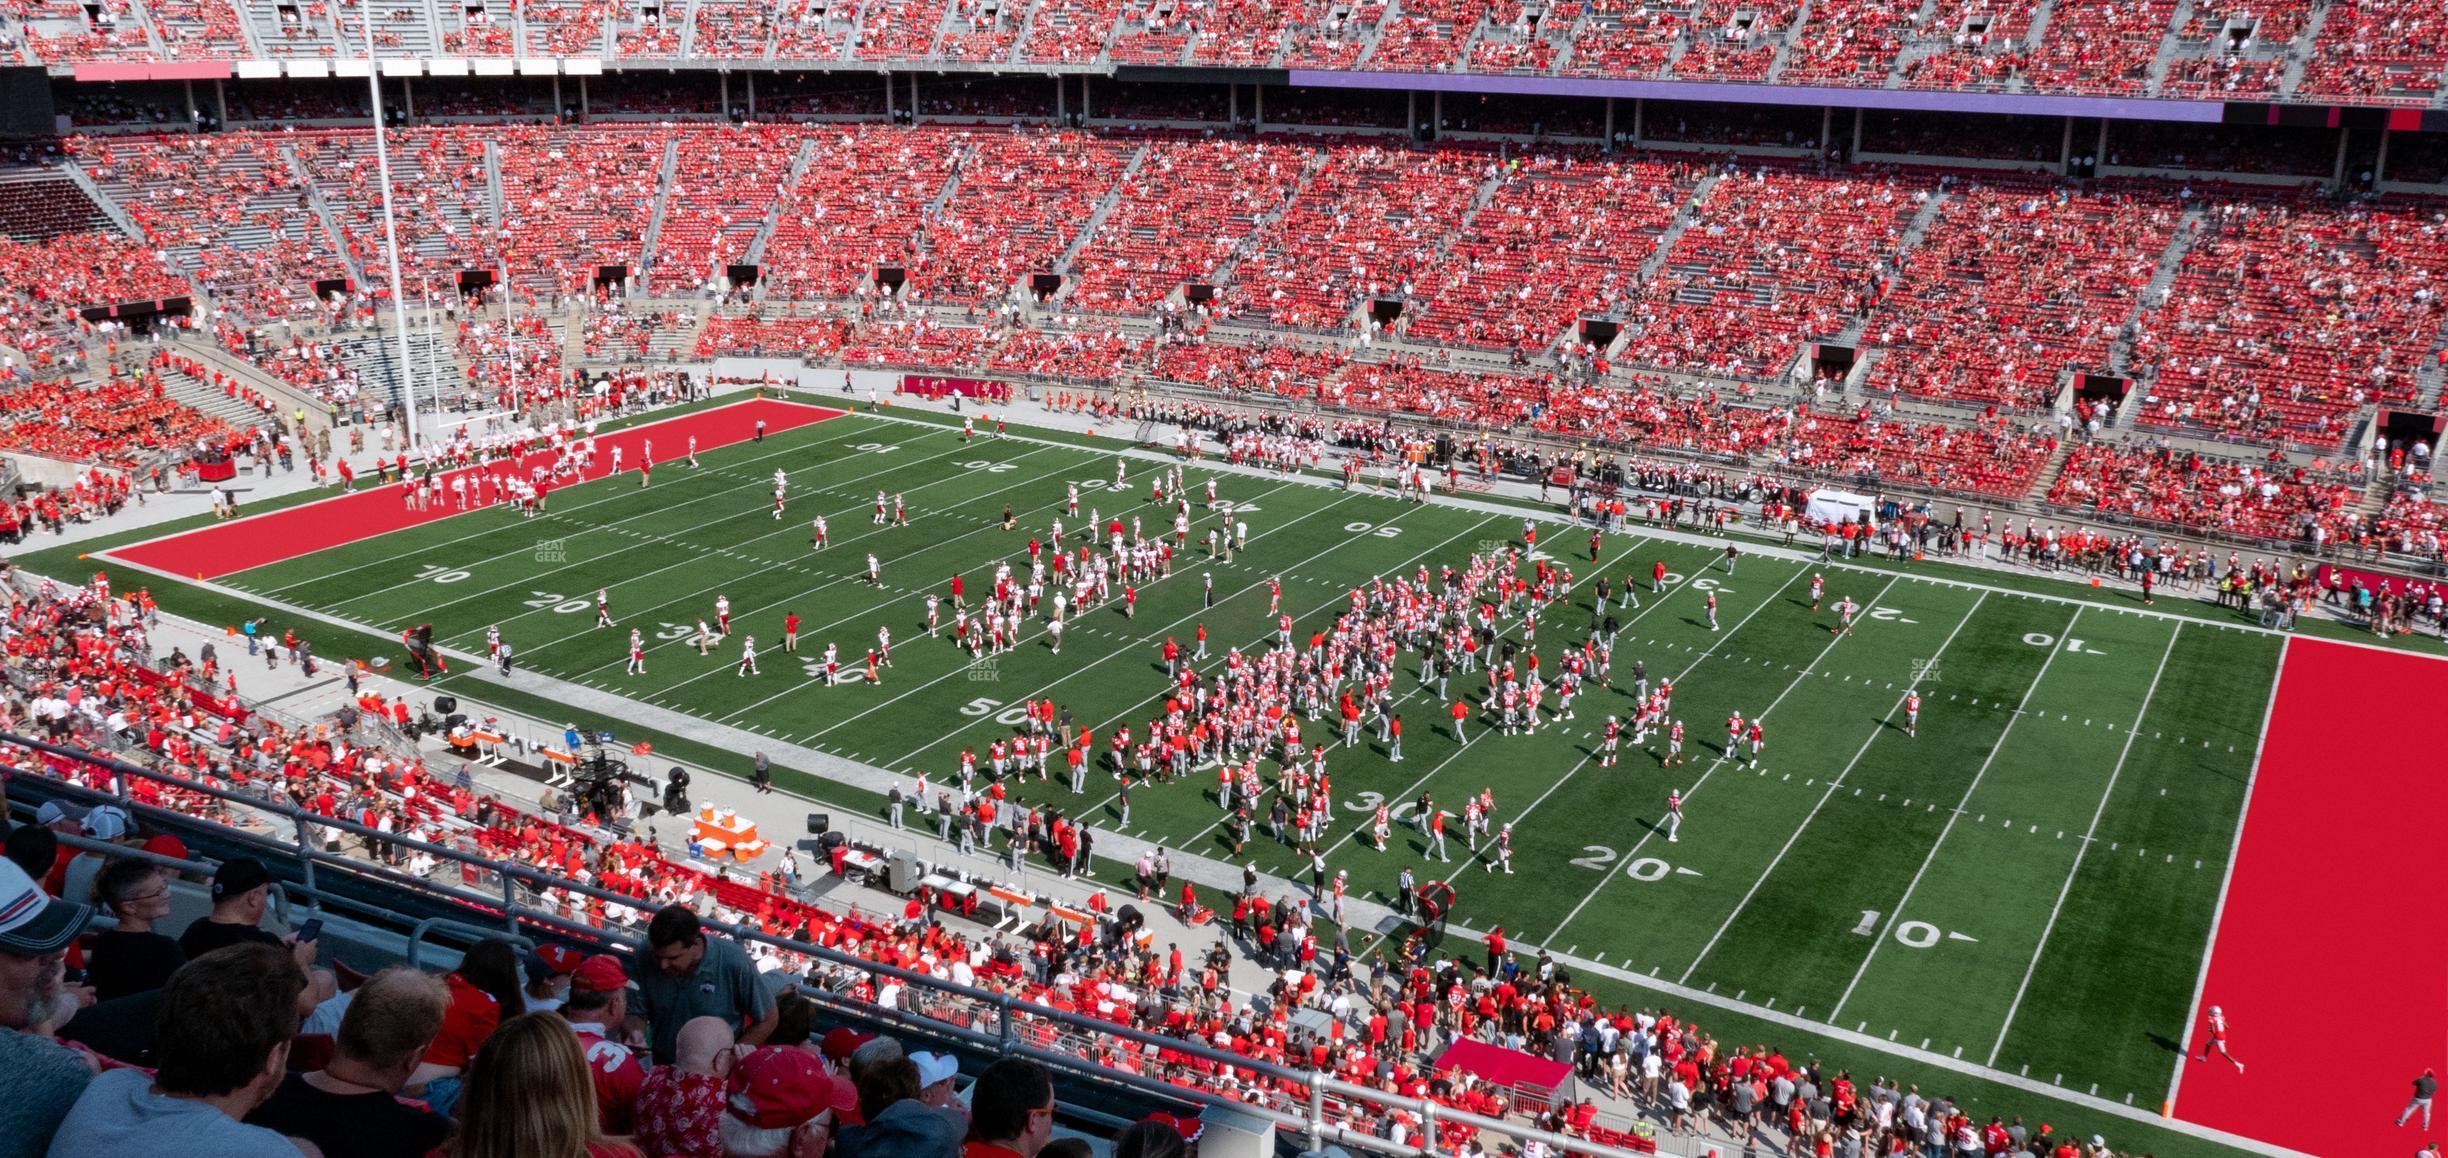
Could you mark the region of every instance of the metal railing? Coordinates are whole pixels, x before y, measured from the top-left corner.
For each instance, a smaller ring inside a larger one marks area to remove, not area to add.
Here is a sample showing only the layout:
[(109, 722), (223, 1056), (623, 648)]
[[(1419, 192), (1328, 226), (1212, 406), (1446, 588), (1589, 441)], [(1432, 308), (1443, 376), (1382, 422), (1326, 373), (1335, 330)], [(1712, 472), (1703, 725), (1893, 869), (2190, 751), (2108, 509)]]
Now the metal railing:
[[(1311, 1150), (1330, 1143), (1400, 1158), (1427, 1158), (1441, 1123), (1462, 1126), (1585, 1158), (1637, 1158), (1635, 1152), (1473, 1114), (1436, 1102), (1388, 1094), (1313, 1071), (1280, 1065), (934, 977), (720, 920), (706, 919), (704, 925), (732, 937), (794, 954), (811, 964), (802, 993), (819, 1006), (849, 1017), (959, 1042), (1002, 1056), (1028, 1057), (1082, 1079), (1126, 1086), (1141, 1095), (1227, 1107), (1303, 1136)], [(366, 911), (371, 907), (335, 892), (330, 875), (402, 889), (477, 912), (518, 940), (538, 933), (638, 951), (643, 931), (596, 927), (560, 916), (523, 900), (522, 890), (552, 889), (642, 912), (651, 902), (433, 842), (391, 833), (25, 736), (0, 731), (0, 742), (109, 773), (108, 790), (49, 774), (18, 784), (90, 805), (108, 803), (158, 827), (205, 828), (218, 841), (255, 846), (299, 868), (300, 880), (281, 882), (314, 904)], [(1243, 1085), (1272, 1091), (1261, 1104), (1100, 1064), (1099, 1052), (1153, 1049), (1217, 1066), (1243, 1077)], [(132, 780), (146, 780), (279, 817), (291, 826), (287, 840), (258, 835), (132, 799)], [(499, 883), (498, 892), (483, 892), (328, 851), (327, 832), (421, 852)], [(892, 978), (904, 985), (900, 1006), (881, 1006), (826, 987), (819, 974), (841, 980), (861, 974)], [(1395, 1141), (1347, 1123), (1383, 1123), (1397, 1113), (1410, 1115), (1425, 1146)], [(479, 931), (475, 924), (444, 919), (417, 924), (416, 936), (447, 923), (463, 933)], [(110, 856), (147, 853), (78, 841)], [(209, 871), (209, 866), (192, 862), (164, 862), (188, 871)]]

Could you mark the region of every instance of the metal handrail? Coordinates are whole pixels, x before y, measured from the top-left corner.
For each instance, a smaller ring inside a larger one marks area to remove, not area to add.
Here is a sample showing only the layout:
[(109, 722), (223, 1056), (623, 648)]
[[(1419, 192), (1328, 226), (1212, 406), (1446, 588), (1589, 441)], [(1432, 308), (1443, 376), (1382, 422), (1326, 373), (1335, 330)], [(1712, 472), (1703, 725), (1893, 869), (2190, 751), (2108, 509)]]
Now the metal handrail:
[[(761, 943), (828, 964), (893, 978), (915, 990), (991, 1009), (997, 1030), (992, 1035), (902, 1011), (810, 992), (810, 998), (865, 1019), (893, 1021), (929, 1035), (956, 1037), (1010, 1056), (1024, 1056), (1170, 1098), (1230, 1106), (1308, 1135), (1313, 1146), (1329, 1141), (1404, 1158), (1433, 1154), (1325, 1120), (1325, 1095), (1415, 1115), (1422, 1124), (1420, 1137), (1433, 1142), (1435, 1122), (1450, 1122), (1593, 1158), (1638, 1158), (1632, 1152), (1485, 1117), (1429, 1101), (1388, 1094), (1326, 1075), (1221, 1051), (1188, 1039), (1164, 1036), (927, 975), (719, 920), (705, 919), (702, 924), (734, 938)], [(181, 825), (212, 823), (136, 801), (126, 791), (128, 777), (154, 781), (282, 817), (292, 823), (295, 835), (288, 844), (231, 828), (226, 835), (235, 842), (268, 844), (300, 862), (305, 880), (300, 890), (318, 902), (328, 893), (316, 883), (318, 863), (478, 908), (496, 908), (514, 937), (530, 927), (638, 951), (643, 939), (618, 930), (594, 928), (518, 902), (514, 883), (523, 881), (638, 909), (644, 901), (508, 863), (472, 858), (459, 850), (153, 771), (111, 757), (0, 731), (0, 742), (106, 770), (115, 776), (115, 792), (48, 775), (39, 781), (44, 788), (133, 810), (130, 814)], [(1308, 1092), (1308, 1113), (1296, 1115), (1137, 1075), (1085, 1064), (1078, 1057), (1031, 1046), (1020, 1039), (1016, 1026), (1030, 1021), (1069, 1026), (1101, 1037), (1152, 1047), (1274, 1080)], [(503, 893), (497, 898), (323, 851), (307, 834), (317, 828), (338, 830), (501, 874)], [(104, 845), (91, 850), (111, 854), (138, 852)], [(209, 871), (177, 861), (190, 871)]]

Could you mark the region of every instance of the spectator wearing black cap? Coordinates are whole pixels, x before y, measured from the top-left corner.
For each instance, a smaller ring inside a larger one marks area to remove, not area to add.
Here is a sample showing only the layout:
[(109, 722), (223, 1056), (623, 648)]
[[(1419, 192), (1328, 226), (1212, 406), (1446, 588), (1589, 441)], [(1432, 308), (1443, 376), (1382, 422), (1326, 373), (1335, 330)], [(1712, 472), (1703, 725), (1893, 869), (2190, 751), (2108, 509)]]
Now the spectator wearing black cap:
[(12, 862), (0, 861), (0, 1158), (20, 1158), (40, 1154), (94, 1075), (87, 1057), (52, 1040), (48, 1034), (74, 1007), (63, 985), (65, 948), (91, 917), (90, 908), (47, 898), (30, 874)]
[[(234, 857), (219, 864), (211, 881), (210, 894), (213, 904), (209, 914), (192, 922), (179, 939), (179, 944), (190, 960), (229, 945), (254, 943), (279, 946), (283, 939), (258, 927), (268, 908), (273, 879), (262, 862), (250, 857)], [(311, 955), (300, 959), (301, 968), (311, 963)]]
[(281, 945), (246, 944), (224, 948), (187, 963), (162, 991), (156, 1073), (131, 1068), (110, 1070), (90, 1082), (52, 1139), (48, 1158), (116, 1158), (168, 1150), (186, 1158), (295, 1158), (299, 1153), (322, 1154), (312, 1143), (297, 1143), (272, 1130), (247, 1125), (241, 1120), (270, 1096), (282, 1080), (295, 1030), (306, 1008), (307, 975)]
[(268, 909), (273, 880), (265, 865), (253, 857), (234, 857), (219, 864), (209, 886), (214, 908), (204, 917), (196, 920), (181, 934), (178, 944), (190, 962), (216, 949), (239, 944), (265, 944), (284, 948), (307, 974), (315, 1002), (328, 1001), (337, 994), (337, 985), (330, 973), (315, 969), (316, 953), (314, 942), (276, 935), (259, 927)]
[(334, 1056), (322, 1070), (287, 1076), (269, 1100), (246, 1117), (249, 1123), (313, 1142), (330, 1154), (347, 1154), (355, 1158), (421, 1158), (444, 1140), (449, 1122), (429, 1109), (401, 1101), (397, 1096), (419, 1065), (425, 1050), (439, 1030), (451, 997), (441, 980), (408, 966), (383, 970), (357, 987), (336, 1034)]

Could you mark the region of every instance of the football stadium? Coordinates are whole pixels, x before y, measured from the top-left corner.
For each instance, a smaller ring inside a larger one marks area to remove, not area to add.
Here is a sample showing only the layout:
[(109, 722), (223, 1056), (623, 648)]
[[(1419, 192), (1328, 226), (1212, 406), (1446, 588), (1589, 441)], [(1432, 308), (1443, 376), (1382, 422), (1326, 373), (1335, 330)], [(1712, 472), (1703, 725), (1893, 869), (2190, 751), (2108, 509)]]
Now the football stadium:
[(2448, 1052), (2448, 949), (2425, 884), (2448, 822), (2448, 759), (2427, 714), (2448, 700), (2448, 499), (2430, 493), (2448, 387), (2448, 25), (2402, 0), (1644, 3), (550, 0), (24, 0), (0, 8), (0, 653), (0, 1156), (162, 1153), (575, 1158), (1065, 1158), (2414, 1155), (2438, 1152), (2430, 1102)]

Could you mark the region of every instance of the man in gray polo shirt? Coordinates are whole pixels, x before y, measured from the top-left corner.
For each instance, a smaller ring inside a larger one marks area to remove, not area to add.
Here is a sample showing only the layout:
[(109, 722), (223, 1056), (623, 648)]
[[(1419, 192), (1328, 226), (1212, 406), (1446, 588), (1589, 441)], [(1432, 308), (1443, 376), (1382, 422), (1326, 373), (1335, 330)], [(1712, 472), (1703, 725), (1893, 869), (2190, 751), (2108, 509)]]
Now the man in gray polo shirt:
[(648, 928), (650, 959), (632, 959), (629, 971), (639, 993), (628, 1014), (630, 1026), (649, 1032), (651, 1051), (657, 1065), (672, 1065), (680, 1027), (698, 1016), (719, 1018), (738, 1029), (737, 1041), (744, 1045), (762, 1045), (778, 1021), (778, 1007), (742, 948), (733, 941), (708, 937), (694, 911), (681, 904), (671, 904), (656, 913)]

